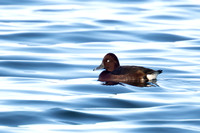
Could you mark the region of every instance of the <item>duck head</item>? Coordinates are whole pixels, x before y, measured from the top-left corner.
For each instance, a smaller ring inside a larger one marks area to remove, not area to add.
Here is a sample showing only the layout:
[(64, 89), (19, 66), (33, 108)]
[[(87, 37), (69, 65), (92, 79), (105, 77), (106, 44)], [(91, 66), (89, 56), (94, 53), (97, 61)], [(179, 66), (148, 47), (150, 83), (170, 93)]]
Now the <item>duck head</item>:
[(97, 68), (93, 69), (93, 71), (101, 69), (106, 69), (106, 71), (110, 71), (110, 72), (115, 70), (116, 69), (120, 66), (119, 61), (116, 55), (112, 53), (109, 53), (105, 55), (102, 61), (102, 62)]

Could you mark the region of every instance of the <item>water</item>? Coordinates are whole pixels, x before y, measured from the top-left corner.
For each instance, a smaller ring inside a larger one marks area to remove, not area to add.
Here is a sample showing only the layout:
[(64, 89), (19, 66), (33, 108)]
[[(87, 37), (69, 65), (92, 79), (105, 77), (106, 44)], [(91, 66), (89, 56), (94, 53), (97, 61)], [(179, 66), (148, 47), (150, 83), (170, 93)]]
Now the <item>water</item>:
[[(12, 0), (0, 1), (0, 4), (0, 84), (0, 133), (48, 133), (81, 132), (85, 133), (112, 132), (124, 132), (128, 133), (137, 132), (144, 133), (167, 132), (195, 133), (200, 132), (200, 87), (200, 47), (199, 45), (200, 25), (200, 2), (196, 0), (173, 0), (168, 1), (154, 0), (110, 0), (106, 1), (94, 0), (80, 1), (82, 0), (59, 0), (55, 1), (51, 0), (22, 0), (18, 1)], [(105, 85), (97, 80), (101, 71), (91, 71), (100, 64), (103, 57), (107, 52), (112, 52), (118, 55), (121, 65), (138, 65), (156, 69), (162, 69), (164, 72), (158, 77), (157, 86), (147, 87), (138, 87), (125, 84), (111, 85)]]

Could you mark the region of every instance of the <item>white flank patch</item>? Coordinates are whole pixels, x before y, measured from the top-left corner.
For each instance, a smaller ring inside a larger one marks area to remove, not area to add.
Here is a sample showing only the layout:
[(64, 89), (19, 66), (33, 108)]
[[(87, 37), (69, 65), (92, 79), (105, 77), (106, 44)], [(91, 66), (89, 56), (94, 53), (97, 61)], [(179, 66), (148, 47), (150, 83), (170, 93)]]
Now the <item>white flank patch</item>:
[(147, 76), (148, 80), (152, 80), (157, 78), (158, 74), (159, 73), (154, 73), (152, 74), (148, 74)]

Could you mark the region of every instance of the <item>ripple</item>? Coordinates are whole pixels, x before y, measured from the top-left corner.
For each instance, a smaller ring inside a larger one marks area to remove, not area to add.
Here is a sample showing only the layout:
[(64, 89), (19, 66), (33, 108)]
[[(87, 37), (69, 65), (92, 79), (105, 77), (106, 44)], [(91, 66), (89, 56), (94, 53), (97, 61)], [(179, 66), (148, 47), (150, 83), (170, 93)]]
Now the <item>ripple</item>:
[(65, 12), (68, 11), (66, 12), (73, 11), (77, 11), (74, 9), (39, 9), (34, 11), (39, 12)]
[(126, 3), (135, 3), (140, 2), (138, 3), (148, 2), (152, 0), (133, 0), (135, 1), (129, 0), (123, 0), (125, 1), (117, 0), (108, 0), (112, 2)]
[(70, 77), (79, 78), (84, 76), (80, 74), (82, 73), (78, 71), (77, 72), (71, 71), (77, 69), (77, 71), (80, 67), (84, 67), (87, 68), (87, 66), (83, 65), (77, 65), (60, 63), (46, 62), (36, 62), (18, 61), (1, 61), (0, 63), (1, 67), (0, 68), (1, 76), (7, 76), (20, 77), (24, 77), (41, 78), (45, 78), (49, 79), (54, 78), (68, 79)]
[(24, 51), (32, 53), (64, 53), (65, 51), (61, 48), (54, 48), (40, 47), (21, 47), (19, 48), (10, 48), (10, 50), (17, 51)]
[(7, 1), (2, 1), (1, 0), (0, 5), (27, 5), (40, 4), (44, 4), (44, 3), (38, 0), (20, 0), (20, 2), (16, 2), (15, 0), (5, 0)]
[(180, 35), (176, 35), (167, 33), (148, 33), (150, 34), (145, 34), (141, 35), (141, 38), (148, 40), (159, 42), (174, 42), (179, 41), (192, 40), (193, 38), (181, 36)]
[(189, 125), (193, 125), (198, 126), (200, 123), (200, 121), (198, 120), (180, 120), (182, 121), (174, 120), (175, 121), (163, 120), (164, 121), (160, 120), (149, 120), (145, 121), (139, 121), (137, 122), (145, 125), (161, 125), (166, 124), (181, 125), (183, 126), (186, 125), (184, 126)]
[(192, 130), (182, 128), (174, 127), (166, 126), (168, 127), (147, 127), (139, 128), (128, 130), (125, 131), (127, 132), (131, 132), (129, 133), (133, 132), (137, 132), (150, 133), (154, 133), (159, 131), (160, 132), (165, 133), (174, 132), (189, 133), (195, 133), (199, 132), (194, 130), (190, 129)]
[[(63, 89), (66, 91), (70, 91), (84, 94), (86, 93), (95, 94), (104, 93), (111, 94), (115, 94), (124, 93), (133, 92), (133, 90), (130, 90), (120, 85), (116, 86), (105, 86), (101, 87), (103, 86), (98, 84), (97, 85), (93, 84), (78, 84), (72, 85), (69, 84), (65, 85), (57, 86), (58, 88)], [(78, 79), (77, 82), (79, 82)], [(84, 79), (79, 79), (82, 80)]]
[(129, 23), (117, 20), (97, 20), (96, 22), (104, 24), (117, 24), (124, 25)]
[(107, 30), (103, 31), (99, 30), (95, 30), (91, 31), (86, 31), (72, 32), (63, 34), (65, 37), (64, 36), (62, 40), (69, 41), (77, 43), (94, 42), (103, 42), (120, 41), (126, 41), (124, 40), (128, 41), (133, 40), (133, 37), (127, 36), (127, 32), (114, 30)]
[[(136, 3), (141, 2), (142, 3), (143, 2), (147, 2), (152, 0), (133, 0), (135, 1), (130, 0), (126, 0), (122, 1), (118, 0), (103, 0), (104, 2), (108, 2), (115, 3), (115, 2), (120, 3)], [(87, 0), (87, 2), (93, 1), (91, 0)], [(100, 0), (96, 0), (101, 2), (103, 2)], [(77, 0), (77, 1), (81, 1), (82, 2), (81, 0)]]
[(190, 73), (188, 69), (188, 71), (186, 70), (182, 70), (169, 68), (163, 68), (163, 71), (167, 74), (171, 74), (175, 75), (182, 74), (189, 74)]
[(50, 33), (44, 32), (45, 33), (38, 32), (34, 33), (16, 33), (4, 35), (0, 35), (0, 38), (4, 40), (9, 40), (25, 42), (29, 40), (34, 42), (41, 43), (53, 44), (61, 42), (61, 41), (78, 43), (95, 42), (102, 42), (121, 41), (136, 41), (137, 38), (141, 38), (147, 40), (155, 41), (160, 42), (174, 42), (179, 41), (192, 40), (193, 38), (177, 35), (166, 33), (149, 33), (145, 34), (141, 33), (131, 32), (116, 30), (102, 30), (104, 31), (98, 30), (94, 30), (90, 31), (83, 31), (69, 32), (57, 33), (59, 32), (54, 33)]
[(181, 20), (186, 19), (186, 18), (178, 16), (170, 15), (156, 15), (154, 16), (150, 16), (147, 18), (154, 19), (160, 19), (173, 20)]
[[(52, 33), (33, 33), (27, 32), (29, 33), (16, 33), (4, 35), (0, 35), (0, 38), (4, 40), (15, 41), (20, 42), (24, 42), (32, 44), (33, 42), (36, 43), (36, 42), (39, 43), (45, 43), (49, 42), (50, 44), (54, 43), (53, 39), (54, 41), (53, 37), (52, 39), (53, 35)], [(48, 40), (44, 38), (49, 38)]]
[[(149, 10), (144, 8), (138, 7), (132, 7), (128, 6), (126, 7), (118, 8), (120, 9), (124, 11), (124, 10), (127, 11), (129, 11), (130, 14), (130, 10), (132, 12), (133, 11), (147, 11)], [(128, 13), (129, 12), (127, 12), (127, 13)]]
[(18, 61), (2, 61), (0, 62), (1, 66), (2, 67), (3, 67), (15, 69), (30, 70), (38, 70), (36, 69), (45, 70), (60, 69), (74, 68), (74, 65), (66, 64), (59, 63), (49, 62), (34, 62)]
[(150, 49), (152, 48), (147, 49), (143, 48), (144, 49), (138, 49), (130, 50), (126, 50), (122, 51), (124, 52), (128, 53), (126, 52), (130, 53), (128, 52), (133, 53), (156, 53), (163, 52), (167, 52), (167, 50), (161, 49)]
[(2, 20), (1, 18), (0, 22), (5, 23), (48, 23), (51, 21), (43, 20)]
[(116, 118), (106, 115), (101, 115), (85, 113), (80, 111), (70, 110), (66, 110), (58, 108), (53, 108), (55, 109), (51, 109), (47, 111), (48, 116), (55, 119), (59, 119), (59, 121), (70, 124), (86, 124), (84, 123), (90, 124), (98, 122), (112, 121), (117, 120)]
[[(152, 110), (141, 112), (125, 114), (126, 115), (120, 114), (123, 115), (125, 119), (129, 119), (131, 118), (135, 120), (140, 120), (153, 119), (151, 118), (158, 119), (170, 120), (185, 119), (195, 119), (199, 117), (198, 111), (199, 107), (194, 105), (195, 106), (190, 107), (189, 105), (185, 105), (179, 104), (181, 105), (176, 104), (174, 107), (174, 105), (162, 106), (153, 108), (153, 110)], [(159, 110), (159, 114), (158, 112)], [(163, 115), (164, 114), (166, 115)]]
[(75, 24), (65, 25), (60, 25), (62, 24), (58, 25), (51, 25), (45, 26), (43, 27), (48, 29), (46, 30), (51, 30), (49, 29), (54, 30), (60, 30), (58, 29), (63, 30), (65, 30), (63, 29), (68, 30), (83, 29), (93, 29), (100, 28), (98, 26), (89, 24), (79, 23), (73, 23)]
[(126, 35), (129, 34), (129, 35), (131, 34), (123, 31), (110, 30), (106, 31), (94, 30), (92, 31), (78, 31), (74, 32), (50, 33), (45, 32), (41, 33), (42, 32), (23, 33), (16, 33), (4, 35), (0, 35), (0, 39), (7, 40), (11, 41), (9, 40), (24, 42), (28, 43), (29, 42), (52, 44), (55, 44), (63, 41), (66, 42), (82, 43), (91, 42), (103, 42), (118, 41), (133, 40), (133, 37)]
[(45, 117), (36, 112), (32, 112), (20, 111), (16, 111), (12, 112), (0, 112), (0, 123), (1, 125), (12, 126), (26, 125), (40, 123), (51, 123), (53, 122), (48, 121)]
[[(39, 106), (42, 108), (46, 107), (57, 106), (57, 107), (59, 106), (64, 108), (64, 107), (68, 105), (67, 103), (61, 102), (52, 101), (36, 100), (7, 100), (3, 103), (6, 104), (14, 105), (23, 106), (27, 106), (31, 107), (32, 105), (32, 107), (36, 106), (40, 107)], [(41, 94), (39, 95), (43, 94), (38, 92), (36, 93), (36, 91), (29, 91), (29, 93), (33, 92), (33, 93), (37, 94)], [(44, 93), (47, 94), (51, 94), (49, 93)], [(23, 91), (19, 91), (17, 92), (21, 92)]]
[(90, 107), (97, 108), (113, 108), (111, 109), (116, 108), (144, 108), (158, 106), (163, 105), (159, 103), (148, 102), (142, 101), (144, 102), (140, 101), (137, 101), (127, 100), (112, 98), (86, 98), (84, 99), (80, 99), (80, 102), (82, 102), (90, 105)]
[(188, 4), (180, 4), (176, 5), (169, 5), (172, 7), (177, 7), (190, 8), (200, 8), (200, 5)]
[(17, 55), (7, 55), (5, 56), (0, 56), (0, 60), (33, 60), (37, 61), (41, 60), (41, 58), (29, 56)]
[(181, 47), (181, 49), (191, 50), (195, 50), (199, 51), (200, 49), (200, 47), (199, 46), (195, 46), (191, 47), (192, 46), (188, 47)]

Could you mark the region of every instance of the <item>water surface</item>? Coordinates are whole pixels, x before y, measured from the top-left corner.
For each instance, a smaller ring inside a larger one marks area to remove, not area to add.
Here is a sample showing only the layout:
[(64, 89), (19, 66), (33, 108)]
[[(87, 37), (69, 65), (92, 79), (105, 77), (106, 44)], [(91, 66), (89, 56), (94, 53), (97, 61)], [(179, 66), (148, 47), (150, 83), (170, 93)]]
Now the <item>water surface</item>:
[[(200, 132), (199, 123), (200, 125), (200, 92), (199, 88), (200, 80), (200, 57), (199, 34), (200, 36), (199, 19), (200, 3), (195, 0), (171, 1), (147, 0), (123, 0), (125, 1), (114, 0), (102, 1), (98, 0), (92, 1), (70, 0), (66, 1), (62, 0), (55, 1), (49, 0), (42, 1), (24, 0), (16, 1), (12, 0), (0, 1), (0, 54), (0, 126), (1, 124), (0, 132), (5, 133), (44, 133), (81, 132), (85, 133), (102, 132), (123, 132), (130, 133), (135, 132), (144, 133), (167, 132), (195, 133)], [(107, 52), (114, 52), (119, 58), (121, 65), (136, 65), (148, 67), (156, 70), (161, 68), (164, 72), (158, 77), (157, 86), (145, 87), (138, 87), (122, 83), (115, 85), (102, 85), (103, 83), (97, 81), (100, 71), (91, 71), (100, 64), (103, 57)]]

